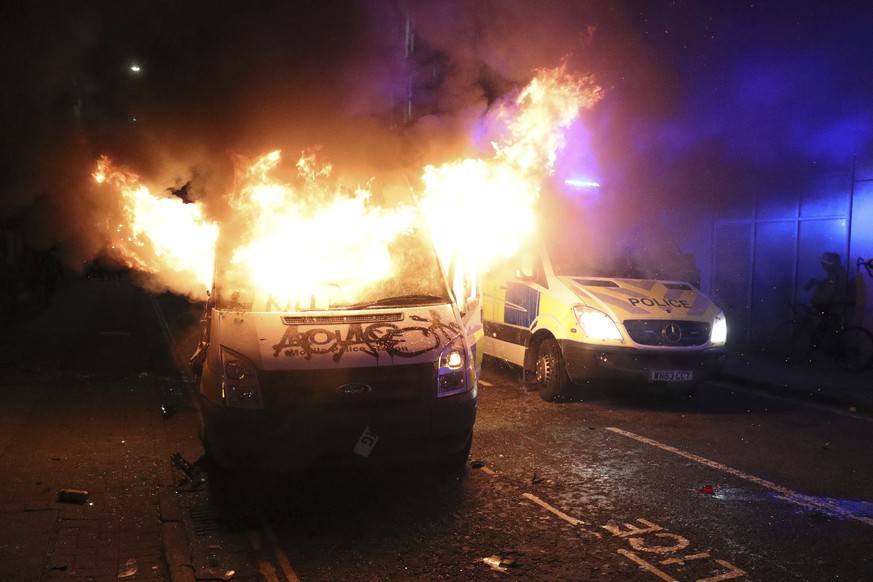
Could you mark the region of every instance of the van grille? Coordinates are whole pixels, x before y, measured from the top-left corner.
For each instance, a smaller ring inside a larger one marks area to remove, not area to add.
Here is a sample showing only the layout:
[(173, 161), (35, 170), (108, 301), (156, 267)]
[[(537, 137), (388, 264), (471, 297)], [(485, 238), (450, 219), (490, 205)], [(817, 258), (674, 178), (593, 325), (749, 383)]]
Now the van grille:
[(265, 409), (279, 411), (291, 408), (309, 407), (346, 408), (362, 408), (392, 404), (423, 402), (435, 396), (433, 363), (390, 365), (382, 367), (373, 367), (319, 370), (315, 371), (272, 371), (260, 373)]
[(394, 313), (364, 314), (348, 315), (335, 315), (313, 316), (302, 315), (298, 316), (282, 316), (283, 323), (287, 325), (318, 325), (341, 324), (364, 323), (375, 323), (394, 322), (403, 320), (403, 312), (396, 312)]
[(628, 320), (623, 323), (627, 331), (633, 341), (641, 345), (685, 347), (702, 345), (706, 344), (710, 336), (710, 324), (706, 322), (665, 320)]

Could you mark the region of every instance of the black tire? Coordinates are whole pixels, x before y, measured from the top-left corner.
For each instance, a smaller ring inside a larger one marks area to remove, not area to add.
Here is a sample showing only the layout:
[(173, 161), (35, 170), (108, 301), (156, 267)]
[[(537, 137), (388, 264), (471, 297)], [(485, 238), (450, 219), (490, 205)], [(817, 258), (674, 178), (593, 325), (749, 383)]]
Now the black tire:
[(849, 372), (858, 373), (868, 368), (873, 360), (873, 337), (866, 329), (856, 326), (850, 326), (840, 331), (837, 337), (837, 356), (840, 367)]
[(789, 362), (796, 362), (808, 358), (814, 347), (812, 335), (808, 327), (799, 322), (791, 321), (780, 324), (776, 329), (773, 335), (771, 346), (774, 352), (780, 357)]
[(539, 394), (544, 401), (551, 402), (562, 400), (565, 396), (570, 383), (560, 348), (556, 340), (552, 339), (546, 339), (540, 344), (536, 362), (536, 378), (539, 389)]
[(466, 443), (462, 449), (456, 452), (442, 458), (437, 465), (439, 472), (444, 475), (450, 476), (459, 475), (465, 473), (472, 445), (473, 432), (471, 431)]
[(208, 472), (219, 474), (229, 474), (235, 471), (237, 468), (236, 464), (232, 458), (226, 454), (222, 446), (222, 440), (217, 433), (213, 422), (207, 419), (204, 414), (201, 418), (200, 437), (204, 452), (204, 459)]

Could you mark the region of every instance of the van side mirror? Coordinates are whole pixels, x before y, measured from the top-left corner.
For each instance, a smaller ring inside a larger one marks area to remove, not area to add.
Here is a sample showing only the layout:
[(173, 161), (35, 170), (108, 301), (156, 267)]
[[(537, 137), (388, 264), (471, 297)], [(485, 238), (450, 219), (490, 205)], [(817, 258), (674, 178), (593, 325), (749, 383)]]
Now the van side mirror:
[(533, 279), (535, 275), (535, 270), (533, 264), (529, 261), (525, 261), (520, 268), (517, 269), (515, 274), (517, 278), (525, 281), (529, 281)]

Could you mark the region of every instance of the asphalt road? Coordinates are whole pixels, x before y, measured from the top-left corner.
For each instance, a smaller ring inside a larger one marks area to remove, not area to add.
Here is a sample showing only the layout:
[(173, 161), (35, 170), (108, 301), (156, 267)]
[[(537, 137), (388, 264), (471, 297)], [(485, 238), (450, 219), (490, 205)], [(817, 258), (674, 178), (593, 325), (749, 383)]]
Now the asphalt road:
[[(486, 360), (479, 389), (480, 405), (470, 465), (462, 475), (446, 476), (418, 470), (375, 470), (364, 474), (328, 471), (285, 480), (259, 475), (215, 482), (183, 498), (195, 558), (214, 566), (216, 572), (254, 573), (271, 580), (490, 580), (506, 577), (535, 580), (873, 580), (873, 492), (873, 419), (831, 408), (774, 397), (764, 392), (720, 382), (706, 383), (692, 399), (679, 400), (636, 390), (580, 391), (572, 402), (548, 404), (521, 382), (517, 369)], [(192, 337), (191, 332), (176, 334), (180, 351)], [(194, 319), (189, 312), (180, 319), (189, 325)]]
[[(419, 471), (327, 472), (289, 481), (260, 477), (210, 489), (187, 498), (188, 511), (207, 513), (233, 541), (200, 540), (215, 547), (257, 547), (252, 569), (271, 572), (280, 580), (490, 580), (506, 576), (534, 580), (868, 580), (873, 578), (873, 491), (869, 449), (873, 428), (871, 419), (787, 400), (716, 382), (705, 385), (693, 400), (668, 400), (658, 394), (606, 393), (563, 404), (547, 404), (520, 382), (515, 370), (488, 363), (480, 387), (480, 409), (470, 467), (463, 475), (447, 477)], [(221, 565), (237, 570), (241, 552)]]
[[(768, 395), (762, 391), (716, 382), (707, 383), (692, 400), (668, 399), (659, 394), (611, 390), (604, 393), (581, 392), (575, 401), (548, 404), (523, 385), (514, 369), (486, 361), (479, 389), (480, 405), (470, 465), (462, 474), (448, 476), (420, 470), (324, 471), (282, 479), (269, 475), (244, 475), (227, 480), (194, 467), (194, 481), (174, 466), (176, 491), (193, 571), (198, 579), (329, 580), (485, 580), (508, 578), (532, 580), (873, 580), (873, 466), (873, 418)], [(167, 295), (153, 302), (122, 286), (75, 316), (76, 325), (53, 318), (34, 337), (43, 351), (26, 346), (7, 363), (34, 375), (66, 377), (88, 382), (169, 377), (194, 345), (199, 307)], [(196, 410), (188, 399), (193, 383), (175, 392), (174, 412), (160, 428), (167, 447), (194, 463), (202, 451), (190, 435), (196, 434)], [(105, 492), (123, 499), (127, 491)], [(162, 339), (173, 338), (168, 351)]]

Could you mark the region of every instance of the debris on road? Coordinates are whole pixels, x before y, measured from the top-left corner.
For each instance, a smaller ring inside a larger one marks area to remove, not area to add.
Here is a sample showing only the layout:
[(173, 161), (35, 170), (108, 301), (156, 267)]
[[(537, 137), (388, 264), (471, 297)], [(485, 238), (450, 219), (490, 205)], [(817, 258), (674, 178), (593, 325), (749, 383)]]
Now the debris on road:
[(124, 567), (120, 569), (117, 575), (117, 579), (122, 579), (130, 577), (136, 575), (138, 571), (137, 563), (135, 558), (130, 558), (125, 562)]
[(504, 559), (497, 555), (493, 555), (488, 557), (482, 558), (483, 562), (490, 566), (493, 570), (505, 573), (508, 573), (508, 567), (515, 565), (515, 559)]
[(206, 481), (206, 477), (198, 466), (190, 464), (180, 453), (176, 452), (171, 455), (171, 459), (174, 465), (182, 471), (193, 486), (198, 486)]
[(237, 573), (232, 569), (226, 569), (218, 567), (209, 567), (201, 569), (196, 577), (197, 579), (230, 580)]
[(58, 495), (58, 501), (64, 503), (71, 503), (84, 504), (88, 499), (89, 495), (88, 491), (73, 489), (62, 489)]
[(698, 489), (697, 492), (702, 494), (711, 495), (715, 495), (715, 491), (712, 485), (704, 485), (704, 486)]

